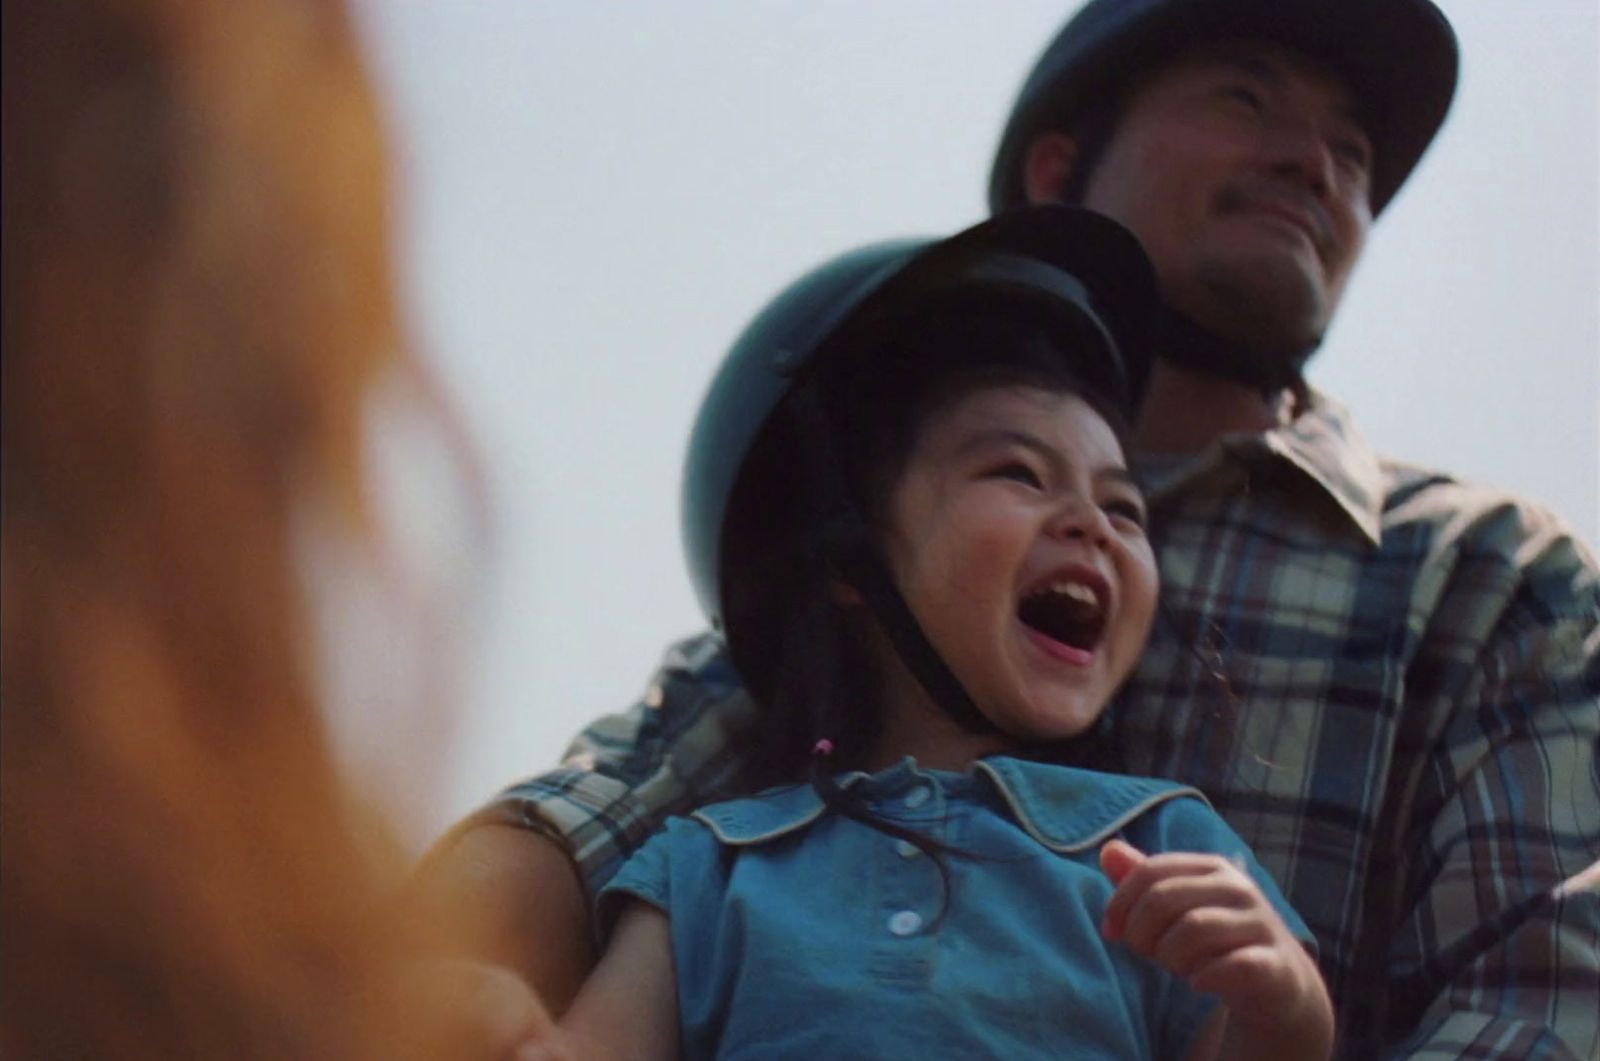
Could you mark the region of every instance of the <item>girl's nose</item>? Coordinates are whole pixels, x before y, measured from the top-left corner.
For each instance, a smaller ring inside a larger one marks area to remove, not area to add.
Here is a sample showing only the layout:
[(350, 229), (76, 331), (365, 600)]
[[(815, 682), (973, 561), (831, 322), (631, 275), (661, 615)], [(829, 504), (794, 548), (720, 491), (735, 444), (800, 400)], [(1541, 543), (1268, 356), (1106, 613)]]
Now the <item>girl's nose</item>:
[(1111, 527), (1104, 511), (1089, 498), (1073, 498), (1062, 503), (1053, 516), (1049, 529), (1051, 536), (1063, 539), (1080, 539), (1096, 545), (1103, 544), (1111, 538)]

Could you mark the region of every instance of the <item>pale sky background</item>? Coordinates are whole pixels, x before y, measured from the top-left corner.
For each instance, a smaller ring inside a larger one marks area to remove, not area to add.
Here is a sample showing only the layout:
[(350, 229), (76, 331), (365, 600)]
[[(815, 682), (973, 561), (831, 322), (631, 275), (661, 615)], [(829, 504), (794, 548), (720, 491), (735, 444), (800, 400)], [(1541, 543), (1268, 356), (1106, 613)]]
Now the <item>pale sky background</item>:
[[(362, 0), (357, 8), (388, 113), (396, 179), (400, 279), (413, 337), (461, 406), (485, 460), (493, 519), (459, 682), (466, 708), (422, 832), (441, 828), (511, 781), (550, 765), (584, 722), (636, 699), (665, 643), (701, 628), (679, 553), (677, 495), (685, 435), (703, 388), (731, 338), (780, 286), (826, 257), (857, 244), (900, 235), (948, 233), (982, 218), (987, 170), (1002, 121), (1029, 65), (1075, 5), (1021, 0), (726, 0), (672, 3)], [(1444, 0), (1463, 46), (1462, 81), (1451, 118), (1407, 186), (1379, 222), (1311, 379), (1355, 410), (1360, 427), (1380, 450), (1518, 492), (1563, 514), (1592, 548), (1600, 539), (1600, 86), (1600, 17), (1594, 0)]]

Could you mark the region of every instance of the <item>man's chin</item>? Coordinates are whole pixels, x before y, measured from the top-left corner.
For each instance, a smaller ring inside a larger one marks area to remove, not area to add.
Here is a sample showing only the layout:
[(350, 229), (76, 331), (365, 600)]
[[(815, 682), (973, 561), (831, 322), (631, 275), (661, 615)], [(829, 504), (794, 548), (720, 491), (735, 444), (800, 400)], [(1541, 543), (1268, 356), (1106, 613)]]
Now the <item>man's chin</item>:
[(1241, 352), (1254, 357), (1277, 360), (1291, 357), (1301, 362), (1319, 345), (1332, 309), (1320, 279), (1298, 263), (1268, 262), (1239, 263), (1225, 270), (1217, 269), (1205, 276), (1202, 293), (1193, 306), (1179, 306), (1193, 321), (1215, 334), (1240, 346)]

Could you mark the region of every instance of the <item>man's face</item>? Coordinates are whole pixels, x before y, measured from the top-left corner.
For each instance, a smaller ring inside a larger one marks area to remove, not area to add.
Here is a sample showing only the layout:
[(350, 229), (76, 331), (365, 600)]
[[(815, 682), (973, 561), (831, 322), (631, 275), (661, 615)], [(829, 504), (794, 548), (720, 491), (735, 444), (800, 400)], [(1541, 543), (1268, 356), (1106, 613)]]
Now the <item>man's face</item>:
[(1168, 301), (1196, 322), (1253, 350), (1302, 352), (1321, 337), (1341, 296), (1372, 219), (1369, 202), (1370, 142), (1354, 115), (1349, 93), (1339, 80), (1283, 48), (1246, 42), (1191, 52), (1146, 81), (1126, 101), (1120, 121), (1089, 177), (1082, 204), (1123, 223), (1140, 238), (1151, 257)]

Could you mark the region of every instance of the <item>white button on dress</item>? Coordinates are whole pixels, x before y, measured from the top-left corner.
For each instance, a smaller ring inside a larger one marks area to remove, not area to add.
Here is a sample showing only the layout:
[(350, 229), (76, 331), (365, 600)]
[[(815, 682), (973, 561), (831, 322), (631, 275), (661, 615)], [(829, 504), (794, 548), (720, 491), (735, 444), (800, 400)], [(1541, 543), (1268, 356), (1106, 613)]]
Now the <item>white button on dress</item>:
[(887, 926), (890, 932), (896, 936), (903, 937), (909, 936), (918, 931), (923, 922), (921, 916), (912, 910), (902, 910), (888, 917)]
[(921, 850), (916, 844), (904, 839), (896, 840), (895, 847), (896, 852), (903, 858), (911, 858), (920, 854)]

